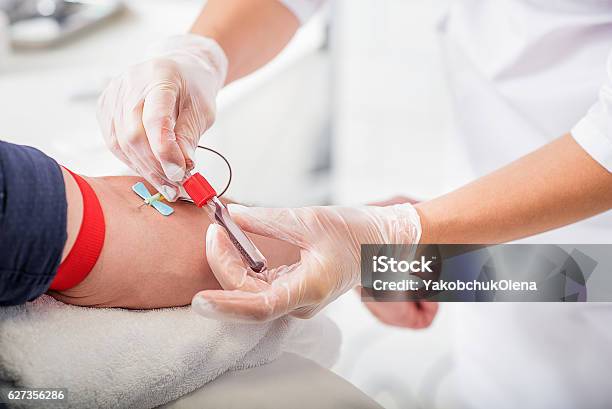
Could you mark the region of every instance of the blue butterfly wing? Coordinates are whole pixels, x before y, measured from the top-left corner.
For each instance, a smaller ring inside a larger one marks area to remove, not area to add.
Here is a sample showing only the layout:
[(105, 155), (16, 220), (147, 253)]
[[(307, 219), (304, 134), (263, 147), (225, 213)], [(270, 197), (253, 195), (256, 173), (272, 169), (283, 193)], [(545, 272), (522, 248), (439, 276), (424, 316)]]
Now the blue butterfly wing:
[(159, 201), (155, 201), (150, 204), (158, 211), (158, 212), (165, 216), (169, 216), (170, 215), (174, 212), (173, 208), (166, 204), (162, 202)]
[(137, 194), (143, 199), (145, 200), (151, 197), (150, 193), (146, 187), (143, 182), (138, 182), (132, 186), (132, 190)]

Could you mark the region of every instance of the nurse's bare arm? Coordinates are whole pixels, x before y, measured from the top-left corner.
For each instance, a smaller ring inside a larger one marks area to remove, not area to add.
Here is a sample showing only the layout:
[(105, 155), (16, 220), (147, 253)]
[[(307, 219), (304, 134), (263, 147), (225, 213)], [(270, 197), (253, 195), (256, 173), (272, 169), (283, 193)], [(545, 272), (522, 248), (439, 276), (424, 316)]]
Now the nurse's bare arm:
[(299, 25), (298, 19), (278, 0), (208, 0), (203, 10), (192, 27), (191, 32), (215, 39), (223, 49), (229, 61), (226, 84), (251, 73), (271, 60), (283, 49), (298, 29)]
[(506, 166), (459, 189), (436, 199), (421, 203), (416, 206), (423, 225), (422, 243), (499, 243), (522, 238), (569, 224), (612, 209), (612, 174), (597, 162), (568, 134)]
[[(79, 305), (136, 308), (150, 308), (189, 305), (194, 294), (201, 290), (220, 288), (206, 261), (205, 234), (210, 222), (204, 211), (188, 203), (182, 202), (172, 203), (176, 213), (168, 217), (164, 217), (148, 206), (139, 207), (143, 201), (131, 190), (131, 186), (143, 178), (135, 177), (110, 177), (94, 178), (84, 177), (96, 192), (105, 215), (106, 233), (103, 250), (92, 272), (77, 286), (61, 293), (51, 292), (54, 297), (65, 302)], [(68, 236), (64, 257), (69, 251), (80, 228), (82, 209), (80, 193), (71, 176), (64, 171), (68, 204)], [(252, 236), (256, 244), (268, 258), (270, 265), (291, 264), (299, 259), (298, 249), (286, 243), (257, 236)]]

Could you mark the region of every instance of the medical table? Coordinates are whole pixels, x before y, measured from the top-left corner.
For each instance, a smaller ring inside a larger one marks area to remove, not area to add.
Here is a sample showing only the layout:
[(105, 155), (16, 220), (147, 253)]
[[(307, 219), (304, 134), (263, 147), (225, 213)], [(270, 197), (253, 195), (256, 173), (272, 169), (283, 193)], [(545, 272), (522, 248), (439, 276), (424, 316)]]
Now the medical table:
[(295, 409), (308, 409), (312, 408), (323, 409), (349, 408), (354, 409), (381, 409), (379, 405), (354, 386), (334, 373), (303, 357), (290, 353), (285, 353), (278, 360), (266, 365), (245, 370), (228, 372), (197, 390), (159, 408), (168, 409), (197, 409), (212, 408), (219, 409), (247, 407), (251, 409), (286, 408)]

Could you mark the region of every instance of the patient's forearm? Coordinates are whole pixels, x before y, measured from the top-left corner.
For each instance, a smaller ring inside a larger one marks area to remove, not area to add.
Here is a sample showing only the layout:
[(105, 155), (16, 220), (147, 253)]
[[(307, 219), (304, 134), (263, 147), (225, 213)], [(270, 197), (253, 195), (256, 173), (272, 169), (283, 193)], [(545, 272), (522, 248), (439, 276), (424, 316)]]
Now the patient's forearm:
[[(206, 259), (205, 236), (210, 221), (204, 211), (187, 202), (172, 203), (175, 213), (166, 218), (147, 206), (141, 206), (142, 200), (132, 192), (131, 186), (142, 179), (138, 177), (105, 177), (101, 178), (86, 178), (98, 197), (104, 212), (106, 231), (104, 246), (95, 267), (83, 282), (69, 290), (51, 294), (62, 301), (79, 305), (136, 308), (152, 308), (185, 305), (189, 304), (193, 295), (200, 290), (219, 288), (218, 284), (209, 267)], [(253, 235), (255, 243), (265, 255), (271, 265), (291, 264), (299, 258), (298, 249), (282, 242)], [(70, 188), (70, 174), (66, 179), (68, 207), (68, 239), (64, 253), (66, 254), (80, 227), (80, 192)]]
[(530, 154), (464, 187), (436, 199), (416, 205), (423, 223), (422, 243), (499, 243), (532, 235), (581, 220), (612, 208), (612, 174), (590, 157), (574, 140), (569, 134)]

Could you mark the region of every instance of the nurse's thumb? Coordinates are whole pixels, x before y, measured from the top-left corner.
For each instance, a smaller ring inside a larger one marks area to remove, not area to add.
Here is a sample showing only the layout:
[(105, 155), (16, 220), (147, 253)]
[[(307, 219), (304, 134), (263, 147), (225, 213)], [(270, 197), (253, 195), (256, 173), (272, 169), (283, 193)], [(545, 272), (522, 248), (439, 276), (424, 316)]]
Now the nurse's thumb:
[(306, 244), (304, 237), (305, 226), (300, 217), (300, 209), (280, 208), (248, 207), (236, 204), (229, 204), (228, 209), (234, 221), (244, 230), (251, 233), (271, 238), (279, 239), (296, 245), (304, 248)]

